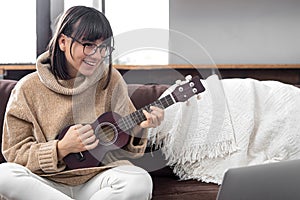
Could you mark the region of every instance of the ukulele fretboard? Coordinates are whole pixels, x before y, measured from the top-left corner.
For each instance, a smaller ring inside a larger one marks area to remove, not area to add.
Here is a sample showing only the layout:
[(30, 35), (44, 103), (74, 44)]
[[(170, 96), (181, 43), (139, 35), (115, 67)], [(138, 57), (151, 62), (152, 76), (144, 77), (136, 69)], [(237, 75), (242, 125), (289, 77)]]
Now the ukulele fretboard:
[(145, 111), (150, 112), (150, 106), (155, 106), (164, 109), (175, 103), (174, 97), (173, 99), (171, 95), (168, 95), (164, 97), (160, 99), (159, 99), (148, 105), (118, 120), (117, 123), (120, 129), (121, 129), (124, 131), (128, 130), (134, 127), (138, 124), (145, 120), (146, 120), (146, 118), (142, 111), (143, 110), (147, 110)]

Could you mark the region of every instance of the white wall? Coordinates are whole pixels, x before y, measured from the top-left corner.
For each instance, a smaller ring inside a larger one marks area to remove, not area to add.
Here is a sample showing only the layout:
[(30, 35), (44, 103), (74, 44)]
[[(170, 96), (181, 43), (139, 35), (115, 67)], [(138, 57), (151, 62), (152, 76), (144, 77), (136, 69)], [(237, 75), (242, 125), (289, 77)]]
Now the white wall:
[[(170, 28), (179, 32), (170, 31), (170, 50), (181, 56), (170, 55), (170, 64), (184, 64), (189, 62), (193, 64), (211, 64), (204, 51), (198, 46), (183, 38), (178, 32), (186, 34), (194, 39), (202, 45), (208, 52), (216, 64), (253, 64), (257, 63), (264, 64), (278, 64), (285, 63), (287, 64), (300, 63), (300, 0), (170, 0)], [(182, 60), (183, 56), (187, 61)]]

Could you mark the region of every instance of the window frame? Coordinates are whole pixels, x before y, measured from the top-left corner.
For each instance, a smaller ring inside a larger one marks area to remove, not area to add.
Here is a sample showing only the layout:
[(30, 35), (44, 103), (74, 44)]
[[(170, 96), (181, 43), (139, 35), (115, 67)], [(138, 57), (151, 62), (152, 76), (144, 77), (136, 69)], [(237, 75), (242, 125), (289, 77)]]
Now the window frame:
[(51, 24), (50, 11), (51, 7), (50, 6), (50, 1), (52, 0), (36, 0), (36, 36), (37, 34), (36, 43), (36, 57), (37, 57), (45, 51), (50, 40), (52, 35), (51, 30)]

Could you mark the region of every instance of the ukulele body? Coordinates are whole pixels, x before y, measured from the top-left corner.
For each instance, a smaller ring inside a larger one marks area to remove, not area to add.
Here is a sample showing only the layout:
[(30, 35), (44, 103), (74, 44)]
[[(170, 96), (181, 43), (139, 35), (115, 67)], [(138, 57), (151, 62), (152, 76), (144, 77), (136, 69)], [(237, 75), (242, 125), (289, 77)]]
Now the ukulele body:
[[(99, 139), (99, 144), (94, 149), (77, 153), (71, 153), (64, 157), (63, 159), (69, 169), (74, 169), (100, 166), (104, 158), (106, 153), (113, 150), (119, 149), (123, 147), (128, 143), (130, 136), (126, 131), (121, 129), (117, 124), (117, 121), (122, 117), (116, 113), (112, 112), (107, 112), (98, 117), (96, 121), (91, 124), (94, 131), (95, 136)], [(61, 140), (64, 136), (70, 127), (70, 126), (64, 128), (62, 132), (58, 135), (57, 139)]]

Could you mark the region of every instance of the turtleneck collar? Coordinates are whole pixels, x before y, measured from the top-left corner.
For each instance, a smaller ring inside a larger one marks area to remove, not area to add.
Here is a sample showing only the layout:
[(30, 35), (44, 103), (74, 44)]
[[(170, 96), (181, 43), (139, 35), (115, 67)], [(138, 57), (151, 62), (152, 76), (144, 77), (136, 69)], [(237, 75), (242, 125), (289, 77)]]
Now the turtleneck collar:
[(37, 60), (36, 67), (38, 75), (41, 81), (46, 87), (55, 92), (58, 93), (65, 95), (74, 95), (79, 94), (98, 82), (101, 78), (102, 85), (103, 84), (108, 71), (108, 66), (104, 64), (102, 64), (97, 68), (93, 74), (94, 75), (88, 76), (79, 75), (76, 77), (71, 79), (65, 80), (58, 79), (54, 76), (50, 70), (49, 53), (48, 51), (39, 56)]

